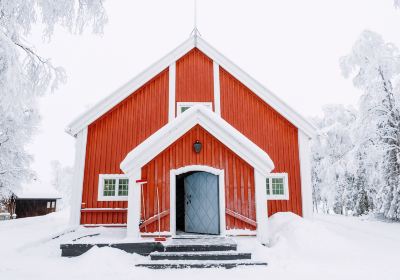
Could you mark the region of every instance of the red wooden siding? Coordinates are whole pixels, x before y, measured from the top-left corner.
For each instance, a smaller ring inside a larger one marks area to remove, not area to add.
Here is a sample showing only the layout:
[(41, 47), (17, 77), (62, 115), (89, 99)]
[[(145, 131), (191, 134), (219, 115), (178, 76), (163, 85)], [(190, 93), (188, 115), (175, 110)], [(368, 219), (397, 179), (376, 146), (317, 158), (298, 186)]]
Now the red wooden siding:
[(213, 61), (196, 48), (194, 48), (176, 62), (176, 102), (214, 102), (213, 89)]
[[(98, 191), (98, 180), (99, 174), (121, 174), (122, 172), (119, 167), (121, 162), (130, 151), (163, 126), (168, 122), (168, 69), (166, 69), (142, 87), (89, 126), (88, 130), (82, 201), (85, 208), (127, 208), (127, 202), (101, 202), (97, 201)], [(119, 224), (126, 223), (126, 212), (117, 211), (113, 212), (107, 211), (102, 212), (89, 210), (81, 212), (81, 224), (108, 224), (115, 223)]]
[(268, 214), (271, 215), (280, 211), (291, 211), (302, 216), (301, 192), (300, 169), (298, 142), (298, 131), (296, 127), (289, 122), (277, 112), (220, 66), (220, 80), (221, 116), (228, 122), (241, 132), (258, 146), (268, 153), (275, 165), (273, 172), (287, 172), (289, 176), (290, 201), (281, 200), (268, 202)]
[[(256, 220), (255, 209), (254, 176), (253, 168), (205, 130), (201, 126), (197, 125), (162, 152), (150, 162), (142, 168), (142, 178), (147, 180), (148, 183), (143, 187), (146, 207), (146, 216), (143, 217), (144, 210), (142, 205), (142, 219), (146, 220), (157, 214), (157, 203), (156, 199), (155, 188), (159, 187), (160, 203), (160, 212), (170, 209), (169, 192), (170, 170), (189, 165), (207, 165), (219, 169), (225, 169), (225, 188), (226, 208), (234, 211), (252, 220)], [(242, 229), (246, 228), (254, 230), (253, 226), (229, 215), (226, 215), (226, 221), (227, 229)], [(169, 231), (169, 214), (161, 219), (161, 231)], [(204, 146), (199, 154), (195, 153), (193, 149), (193, 143), (199, 139)], [(147, 226), (147, 232), (154, 232), (158, 230), (157, 223), (153, 223)]]

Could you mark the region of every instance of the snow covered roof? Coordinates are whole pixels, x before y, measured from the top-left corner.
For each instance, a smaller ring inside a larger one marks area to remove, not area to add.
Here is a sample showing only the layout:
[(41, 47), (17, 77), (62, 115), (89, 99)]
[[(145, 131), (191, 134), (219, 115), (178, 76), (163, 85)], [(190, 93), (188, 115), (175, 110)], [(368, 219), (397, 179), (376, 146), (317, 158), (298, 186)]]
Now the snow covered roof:
[(34, 181), (33, 183), (24, 185), (20, 190), (18, 190), (14, 191), (14, 194), (20, 199), (61, 199), (61, 195), (55, 189), (48, 187), (43, 186), (43, 184), (39, 181)]
[(73, 136), (89, 125), (126, 98), (163, 70), (194, 48), (198, 48), (200, 50), (226, 70), (237, 79), (256, 94), (263, 100), (303, 132), (310, 137), (314, 136), (316, 132), (316, 127), (303, 117), (273, 93), (258, 82), (245, 72), (224, 56), (202, 38), (197, 36), (192, 36), (171, 52), (152, 65), (147, 69), (118, 89), (113, 93), (99, 102), (68, 125), (66, 132)]
[(271, 172), (274, 168), (274, 164), (269, 155), (214, 112), (202, 105), (196, 105), (186, 111), (160, 129), (131, 151), (120, 164), (120, 168), (127, 174), (132, 174), (150, 161), (162, 151), (168, 147), (192, 128), (198, 124), (205, 129), (212, 135), (262, 174), (265, 175)]

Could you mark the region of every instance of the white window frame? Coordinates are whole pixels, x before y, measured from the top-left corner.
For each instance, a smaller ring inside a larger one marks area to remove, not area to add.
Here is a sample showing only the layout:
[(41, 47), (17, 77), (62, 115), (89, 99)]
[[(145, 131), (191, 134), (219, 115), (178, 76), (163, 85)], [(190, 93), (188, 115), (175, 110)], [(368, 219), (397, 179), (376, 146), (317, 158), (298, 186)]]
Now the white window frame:
[[(269, 179), (270, 187), (270, 194), (267, 193), (267, 180), (265, 180), (265, 192), (268, 200), (289, 200), (289, 190), (288, 177), (288, 173), (271, 173), (265, 178), (268, 179)], [(274, 178), (283, 178), (284, 195), (276, 195), (272, 194), (272, 179)]]
[(212, 110), (212, 102), (177, 102), (177, 116), (181, 114), (182, 114), (181, 109), (183, 107), (192, 107), (199, 104), (203, 105), (211, 110)]
[[(119, 188), (119, 179), (128, 179), (128, 195), (129, 193), (129, 186), (130, 184), (129, 179), (126, 175), (122, 174), (100, 174), (99, 176), (98, 189), (98, 201), (128, 201), (128, 196), (118, 196)], [(104, 180), (106, 179), (114, 179), (116, 180), (115, 191), (115, 195), (113, 196), (104, 196)]]

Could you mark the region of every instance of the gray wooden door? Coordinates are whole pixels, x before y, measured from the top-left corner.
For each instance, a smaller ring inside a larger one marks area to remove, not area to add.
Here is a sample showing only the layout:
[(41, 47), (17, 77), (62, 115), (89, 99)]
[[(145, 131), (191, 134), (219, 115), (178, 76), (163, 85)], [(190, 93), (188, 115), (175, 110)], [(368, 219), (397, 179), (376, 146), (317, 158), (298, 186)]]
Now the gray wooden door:
[(205, 172), (197, 172), (188, 176), (184, 179), (185, 199), (185, 232), (207, 234), (219, 234), (219, 204), (218, 181), (218, 176)]

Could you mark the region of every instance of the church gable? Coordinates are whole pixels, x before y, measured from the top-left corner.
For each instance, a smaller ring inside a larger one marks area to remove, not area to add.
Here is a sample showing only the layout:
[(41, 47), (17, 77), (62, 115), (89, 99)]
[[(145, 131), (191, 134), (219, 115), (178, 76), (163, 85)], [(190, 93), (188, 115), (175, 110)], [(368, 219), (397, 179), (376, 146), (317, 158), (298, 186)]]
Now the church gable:
[(213, 73), (213, 61), (197, 48), (194, 48), (176, 62), (176, 85), (175, 98), (176, 102), (214, 102)]

